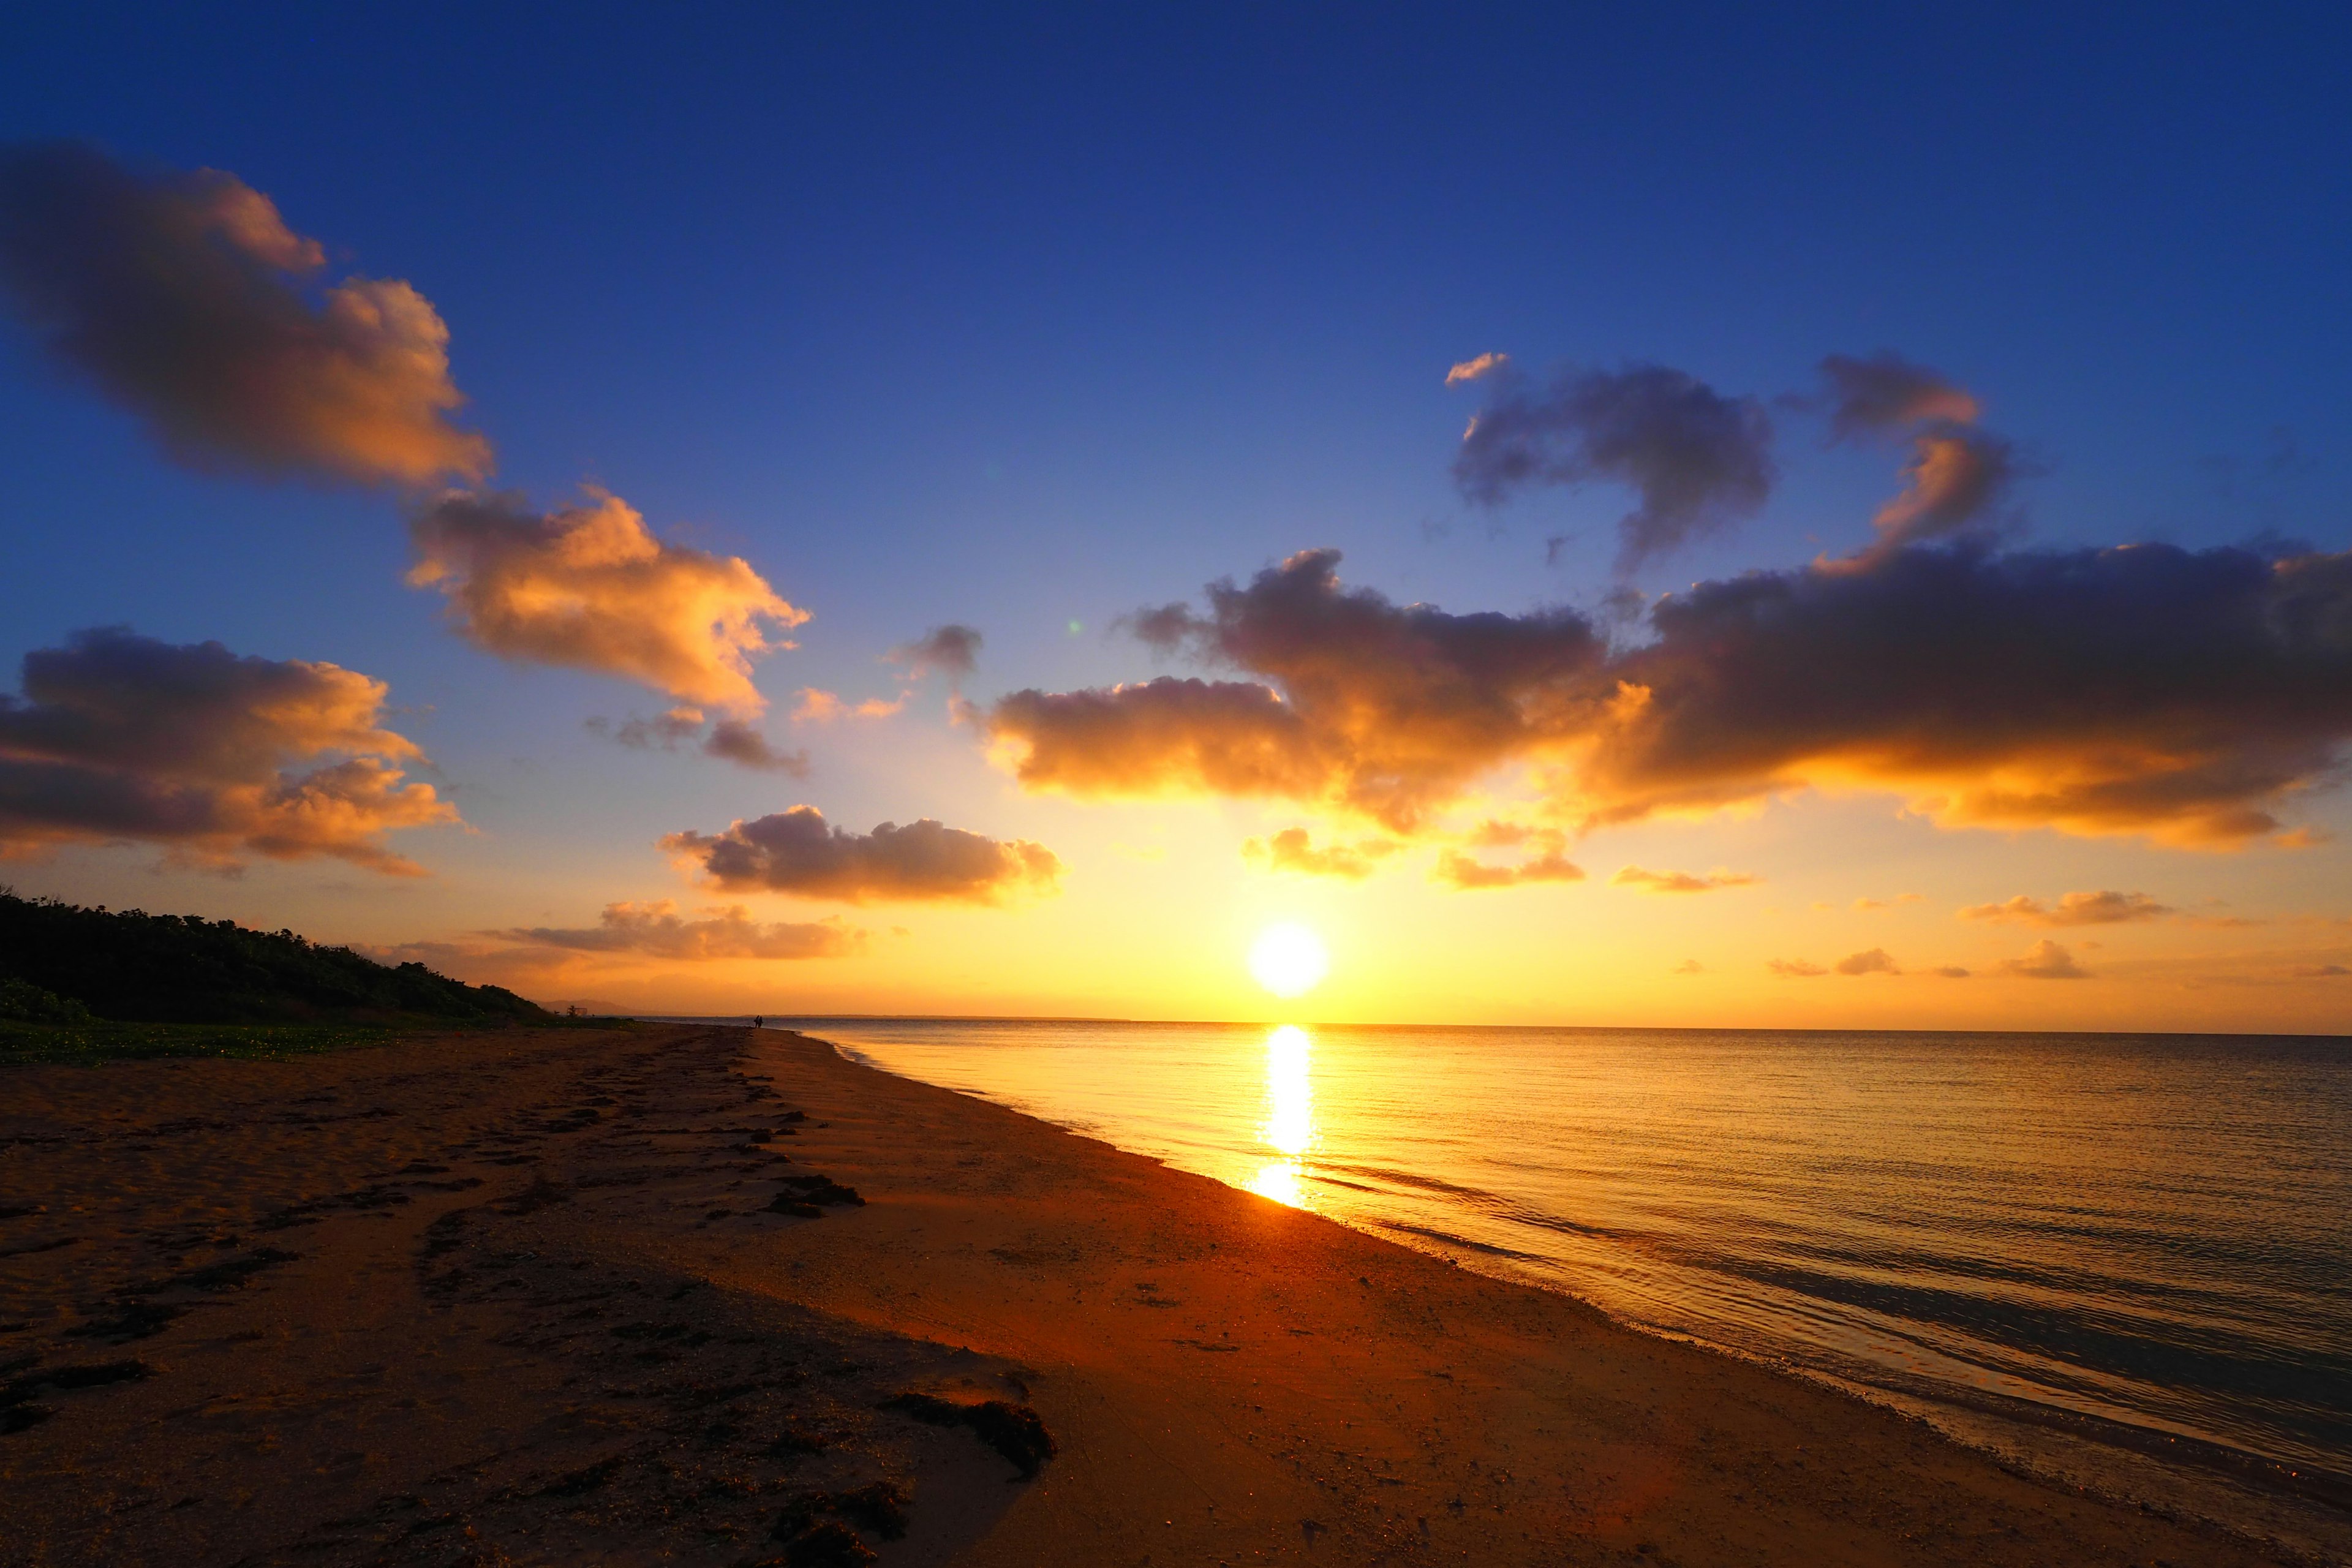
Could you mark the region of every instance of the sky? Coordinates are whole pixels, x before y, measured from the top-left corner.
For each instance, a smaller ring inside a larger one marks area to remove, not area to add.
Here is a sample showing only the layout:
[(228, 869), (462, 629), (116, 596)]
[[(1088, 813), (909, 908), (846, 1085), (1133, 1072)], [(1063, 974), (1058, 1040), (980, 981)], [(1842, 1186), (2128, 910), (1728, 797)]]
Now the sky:
[[(14, 19), (0, 61), (0, 879), (26, 895), (240, 920), (565, 1002), (649, 1010), (1686, 1026), (2344, 1031), (2352, 1022), (2352, 897), (2343, 764), (2352, 735), (2352, 101), (2339, 78), (2351, 23), (2324, 6), (2170, 7), (2112, 26), (2087, 9), (1221, 7), (234, 7), (97, 5)], [(1329, 978), (1301, 998), (1270, 997), (1245, 963), (1259, 932), (1292, 921), (1323, 940)]]

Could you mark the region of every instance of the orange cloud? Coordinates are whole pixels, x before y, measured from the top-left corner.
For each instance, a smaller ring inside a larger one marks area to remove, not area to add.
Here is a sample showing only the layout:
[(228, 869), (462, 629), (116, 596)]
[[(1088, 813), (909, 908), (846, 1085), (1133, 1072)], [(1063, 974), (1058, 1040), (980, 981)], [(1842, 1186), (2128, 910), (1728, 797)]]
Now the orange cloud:
[(615, 496), (590, 488), (586, 504), (535, 515), (515, 495), (451, 492), (426, 508), (411, 523), (417, 561), (408, 581), (446, 595), (451, 621), (461, 636), (500, 657), (591, 670), (632, 679), (685, 700), (751, 715), (766, 706), (750, 677), (752, 657), (793, 643), (768, 641), (766, 627), (791, 629), (810, 617), (781, 597), (743, 559), (717, 556), (656, 538), (639, 513)]
[(1487, 352), (1450, 366), (1444, 384), (1450, 386), (1478, 380), (1496, 372), (1508, 363), (1510, 355), (1496, 352)]
[(1276, 833), (1266, 839), (1250, 838), (1242, 847), (1243, 857), (1273, 871), (1360, 879), (1370, 876), (1380, 862), (1400, 852), (1404, 846), (1392, 840), (1365, 839), (1352, 845), (1338, 844), (1315, 848), (1306, 827), (1294, 826)]
[(415, 744), (380, 725), (385, 684), (332, 664), (240, 658), (215, 642), (175, 647), (112, 627), (75, 634), (64, 647), (37, 650), (23, 660), (24, 700), (0, 696), (0, 856), (22, 855), (63, 843), (154, 842), (187, 863), (232, 869), (245, 853), (288, 860), (326, 856), (391, 874), (423, 875), (421, 868), (384, 847), (383, 835), (403, 828), (458, 823), (457, 812), (427, 784), (404, 782), (402, 763), (423, 760)]
[(1755, 875), (1732, 872), (1720, 868), (1704, 876), (1680, 871), (1654, 871), (1628, 864), (1612, 878), (1612, 886), (1642, 888), (1649, 891), (1665, 893), (1696, 893), (1761, 884), (1763, 879)]
[(2001, 961), (2000, 969), (2005, 974), (2033, 979), (2069, 980), (2092, 978), (2091, 973), (2077, 965), (2067, 949), (2053, 941), (2044, 939), (2038, 942), (2021, 957)]
[(661, 848), (698, 867), (715, 886), (729, 890), (765, 890), (856, 903), (885, 901), (943, 901), (997, 904), (1022, 891), (1043, 894), (1057, 891), (1063, 864), (1045, 847), (1024, 840), (1000, 841), (924, 819), (901, 826), (886, 821), (866, 836), (828, 826), (817, 808), (803, 805), (752, 820), (738, 820), (719, 835), (678, 832), (662, 839)]
[(1243, 585), (1213, 584), (1206, 615), (1181, 605), (1148, 611), (1133, 623), (1160, 645), (1255, 679), (1173, 679), (1066, 692), (1014, 691), (984, 718), (999, 755), (1027, 787), (1086, 797), (1211, 795), (1286, 799), (1368, 817), (1410, 835), (1501, 768), (1530, 766), (1553, 811), (1590, 826), (1724, 806), (1807, 786), (1886, 790), (1940, 824), (2148, 836), (2178, 844), (2237, 845), (2279, 829), (2274, 812), (2298, 793), (2331, 782), (2352, 730), (2352, 647), (2327, 630), (2352, 615), (2352, 553), (2271, 559), (2244, 549), (2185, 552), (2170, 546), (1999, 553), (1974, 544), (1897, 547), (1859, 563), (1750, 574), (1662, 597), (1648, 611), (1650, 639), (1612, 652), (1591, 622), (1569, 610), (1459, 615), (1339, 586), (1335, 551), (1302, 552)]
[(2005, 901), (1965, 907), (1957, 912), (1964, 920), (2061, 926), (2107, 924), (2158, 920), (2178, 912), (2143, 893), (2105, 890), (2067, 892), (2052, 907), (2021, 893)]
[(1899, 975), (1902, 972), (1891, 956), (1883, 949), (1875, 948), (1850, 955), (1839, 961), (1834, 967), (1838, 975), (1859, 976), (1872, 974)]
[(803, 688), (791, 717), (795, 721), (828, 722), (842, 719), (876, 719), (892, 716), (905, 709), (908, 698), (905, 693), (895, 700), (868, 699), (855, 704), (848, 703), (833, 692), (813, 688)]
[(0, 282), (52, 353), (146, 421), (171, 454), (191, 464), (372, 482), (423, 483), (446, 474), (478, 480), (492, 467), (489, 443), (448, 423), (447, 415), (465, 401), (449, 376), (446, 328), (430, 303), (405, 281), (352, 277), (313, 296), (304, 287), (324, 266), (324, 248), (290, 230), (268, 198), (222, 171), (133, 173), (87, 144), (51, 143), (0, 151)]

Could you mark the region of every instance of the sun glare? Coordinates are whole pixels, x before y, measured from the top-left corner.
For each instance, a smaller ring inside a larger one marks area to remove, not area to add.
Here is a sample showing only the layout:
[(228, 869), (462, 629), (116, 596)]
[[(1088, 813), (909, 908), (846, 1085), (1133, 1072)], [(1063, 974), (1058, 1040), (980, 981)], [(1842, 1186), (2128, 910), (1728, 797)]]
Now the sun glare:
[(1321, 940), (1312, 931), (1291, 921), (1268, 926), (1259, 934), (1251, 950), (1248, 962), (1252, 973), (1265, 989), (1278, 997), (1292, 998), (1310, 991), (1325, 978), (1328, 969), (1328, 955)]

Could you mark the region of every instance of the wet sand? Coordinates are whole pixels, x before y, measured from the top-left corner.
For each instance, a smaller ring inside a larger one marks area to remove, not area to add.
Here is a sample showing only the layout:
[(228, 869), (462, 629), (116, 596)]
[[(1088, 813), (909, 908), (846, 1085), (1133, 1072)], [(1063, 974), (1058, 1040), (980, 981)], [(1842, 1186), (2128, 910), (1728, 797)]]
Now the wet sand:
[(1624, 1331), (1569, 1299), (1505, 1284), (968, 1098), (870, 1071), (797, 1035), (677, 1027), (457, 1036), (281, 1064), (199, 1061), (0, 1069), (0, 1562), (28, 1564), (840, 1563), (1020, 1564), (1360, 1563), (2257, 1563), (2284, 1553), (2009, 1470), (1895, 1415), (1761, 1369)]

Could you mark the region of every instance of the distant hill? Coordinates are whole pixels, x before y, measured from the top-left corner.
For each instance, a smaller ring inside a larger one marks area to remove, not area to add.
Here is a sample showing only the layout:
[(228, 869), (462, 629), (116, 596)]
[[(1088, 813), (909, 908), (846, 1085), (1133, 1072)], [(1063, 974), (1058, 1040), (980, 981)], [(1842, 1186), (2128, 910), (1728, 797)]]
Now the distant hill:
[(259, 1023), (426, 1017), (454, 1021), (546, 1020), (552, 1015), (509, 990), (455, 982), (415, 962), (389, 967), (341, 947), (318, 946), (289, 931), (261, 932), (226, 921), (86, 908), (0, 891), (0, 996), (30, 997), (37, 991), (82, 1005), (100, 1019), (152, 1023)]

